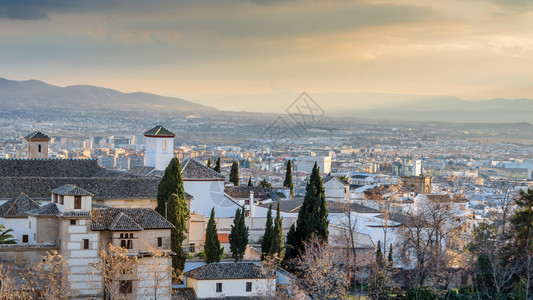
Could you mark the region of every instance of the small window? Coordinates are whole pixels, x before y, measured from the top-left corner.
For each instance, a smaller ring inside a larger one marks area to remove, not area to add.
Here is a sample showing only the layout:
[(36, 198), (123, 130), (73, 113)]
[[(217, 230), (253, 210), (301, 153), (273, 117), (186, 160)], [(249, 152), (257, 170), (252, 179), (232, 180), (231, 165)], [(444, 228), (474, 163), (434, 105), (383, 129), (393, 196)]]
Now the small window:
[(162, 237), (158, 237), (157, 240), (157, 247), (162, 247)]
[(246, 282), (246, 292), (251, 292), (252, 290), (252, 282)]
[(22, 242), (24, 243), (28, 243), (28, 235), (23, 235)]
[(123, 237), (124, 239), (124, 234), (122, 232), (120, 235), (121, 240)]
[(217, 293), (221, 293), (222, 291), (222, 283), (216, 283), (216, 291)]
[(57, 194), (53, 194), (53, 201), (56, 203), (58, 203), (58, 195)]
[(31, 220), (29, 223), (29, 229), (31, 229)]
[(83, 249), (89, 249), (89, 239), (83, 239)]
[(126, 241), (125, 240), (121, 240), (120, 247), (122, 248), (126, 248)]
[(74, 209), (81, 209), (81, 196), (75, 196), (74, 207)]
[(42, 149), (42, 148), (41, 144), (38, 144), (38, 152), (41, 153)]
[(165, 150), (166, 150), (167, 146), (167, 144), (166, 140), (163, 140), (162, 143), (162, 149)]
[(132, 281), (130, 280), (124, 280), (120, 282), (120, 293), (125, 294), (132, 293)]
[(70, 220), (70, 225), (76, 225), (76, 220)]
[(129, 240), (127, 242), (127, 247), (125, 248), (129, 249), (133, 249), (132, 242), (133, 241)]
[(64, 204), (64, 196), (62, 195), (60, 195), (59, 200), (59, 204)]

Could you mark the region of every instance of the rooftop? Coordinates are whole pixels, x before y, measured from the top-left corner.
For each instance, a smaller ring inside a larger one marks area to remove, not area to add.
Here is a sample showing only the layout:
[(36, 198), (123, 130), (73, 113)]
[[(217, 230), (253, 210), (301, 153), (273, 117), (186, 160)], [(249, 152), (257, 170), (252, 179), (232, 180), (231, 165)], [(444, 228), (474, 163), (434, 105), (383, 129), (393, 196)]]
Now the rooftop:
[(144, 133), (144, 136), (151, 137), (175, 137), (175, 134), (171, 132), (165, 128), (161, 125), (158, 125), (153, 128), (149, 130)]
[(225, 176), (202, 164), (194, 159), (191, 158), (184, 161), (182, 165), (182, 176), (184, 180), (189, 179), (204, 179), (221, 180), (225, 180)]
[(66, 196), (93, 196), (93, 194), (75, 185), (71, 184), (67, 184), (60, 187), (53, 189), (51, 192), (55, 194)]
[(39, 204), (32, 199), (24, 193), (20, 193), (18, 197), (9, 201), (8, 201), (0, 206), (0, 217), (7, 218), (25, 217), (29, 214), (27, 212), (34, 209), (39, 208)]
[(154, 210), (150, 208), (93, 208), (91, 214), (93, 222), (92, 223), (92, 230), (134, 231), (149, 229), (172, 229), (175, 227)]
[(240, 262), (236, 263), (213, 263), (205, 265), (189, 271), (184, 274), (187, 276), (199, 280), (230, 279), (251, 279), (268, 278), (261, 267), (251, 262)]
[(28, 141), (49, 141), (50, 139), (51, 138), (39, 131), (35, 131), (37, 132), (33, 132), (27, 135), (25, 138)]

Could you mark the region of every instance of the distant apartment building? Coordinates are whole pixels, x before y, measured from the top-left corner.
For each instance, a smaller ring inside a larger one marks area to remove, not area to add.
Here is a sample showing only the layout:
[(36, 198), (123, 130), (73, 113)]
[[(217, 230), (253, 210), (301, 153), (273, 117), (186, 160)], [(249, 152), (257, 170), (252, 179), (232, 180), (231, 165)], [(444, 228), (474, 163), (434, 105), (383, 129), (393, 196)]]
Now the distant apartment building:
[(326, 174), (331, 172), (331, 156), (302, 156), (297, 158), (297, 172), (311, 172), (315, 163), (317, 164), (320, 169), (320, 173), (326, 173)]

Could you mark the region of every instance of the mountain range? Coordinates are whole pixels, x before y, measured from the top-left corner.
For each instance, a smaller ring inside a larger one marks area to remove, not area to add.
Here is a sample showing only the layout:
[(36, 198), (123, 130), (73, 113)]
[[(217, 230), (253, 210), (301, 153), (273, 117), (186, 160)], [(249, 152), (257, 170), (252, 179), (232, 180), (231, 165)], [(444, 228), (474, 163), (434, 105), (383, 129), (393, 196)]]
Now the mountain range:
[(62, 87), (48, 84), (39, 80), (16, 81), (0, 78), (0, 103), (3, 108), (23, 108), (27, 107), (60, 108), (101, 109), (143, 110), (198, 111), (215, 111), (214, 108), (209, 107), (179, 98), (166, 97), (153, 94), (140, 92), (130, 93), (123, 93), (116, 90), (87, 85), (77, 85)]
[[(16, 81), (0, 78), (0, 104), (2, 109), (20, 109), (29, 107), (40, 108), (60, 108), (101, 109), (142, 111), (151, 110), (191, 112), (222, 113), (230, 111), (285, 114), (285, 110), (298, 97), (298, 93), (290, 92), (267, 94), (226, 96), (222, 98), (214, 96), (200, 97), (194, 102), (178, 98), (140, 92), (126, 93), (111, 89), (87, 85), (76, 85), (64, 87), (54, 86), (38, 80)], [(326, 117), (348, 117), (362, 119), (373, 119), (407, 121), (428, 121), (474, 123), (511, 123), (526, 122), (533, 123), (533, 99), (505, 99), (501, 98), (475, 101), (468, 101), (452, 96), (433, 96), (377, 93), (310, 93), (316, 104), (322, 108)]]

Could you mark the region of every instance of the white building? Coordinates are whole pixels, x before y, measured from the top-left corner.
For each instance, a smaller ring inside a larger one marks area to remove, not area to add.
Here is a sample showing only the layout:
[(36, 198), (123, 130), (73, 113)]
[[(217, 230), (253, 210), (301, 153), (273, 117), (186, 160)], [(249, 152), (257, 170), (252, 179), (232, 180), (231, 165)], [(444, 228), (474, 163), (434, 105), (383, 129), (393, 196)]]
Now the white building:
[(418, 176), (422, 175), (422, 164), (421, 160), (413, 160), (412, 163), (412, 176)]
[(157, 126), (149, 130), (144, 133), (145, 139), (145, 161), (144, 165), (150, 167), (154, 167), (159, 170), (165, 170), (171, 160), (174, 156), (173, 150), (174, 146), (174, 140), (175, 134), (169, 131), (161, 125), (157, 125)]
[(250, 262), (241, 262), (239, 263), (211, 263), (189, 271), (185, 273), (187, 287), (194, 289), (197, 299), (233, 297), (254, 298), (274, 298), (276, 291), (276, 275), (268, 273), (260, 266)]
[(321, 173), (326, 174), (331, 172), (331, 156), (302, 156), (297, 158), (297, 172), (306, 172), (310, 173), (313, 169), (315, 162), (319, 168)]
[(339, 202), (345, 202), (349, 200), (349, 184), (343, 182), (334, 176), (327, 176), (324, 180), (324, 184), (325, 194), (326, 200), (329, 200)]

